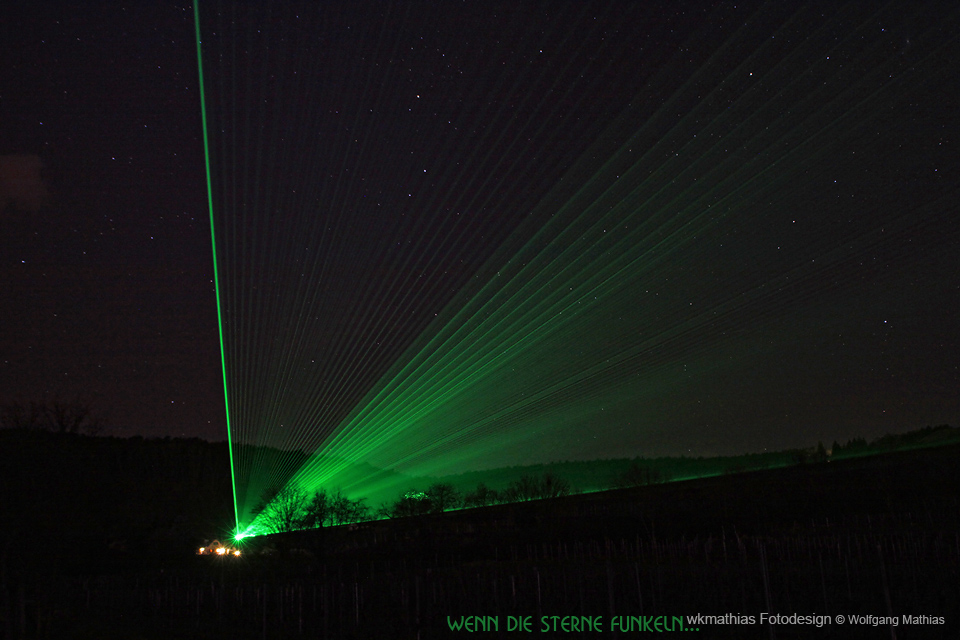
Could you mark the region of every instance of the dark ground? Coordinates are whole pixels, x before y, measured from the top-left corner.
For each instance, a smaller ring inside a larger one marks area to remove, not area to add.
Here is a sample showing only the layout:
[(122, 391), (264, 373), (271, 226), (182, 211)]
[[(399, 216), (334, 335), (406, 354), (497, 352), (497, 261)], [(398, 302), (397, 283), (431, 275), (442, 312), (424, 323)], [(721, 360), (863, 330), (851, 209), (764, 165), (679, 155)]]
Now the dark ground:
[[(612, 616), (781, 613), (898, 616), (897, 638), (954, 638), (960, 626), (960, 469), (957, 445), (531, 502), (248, 539), (241, 559), (194, 555), (195, 530), (209, 531), (224, 488), (215, 452), (205, 443), (158, 441), (154, 444), (33, 434), (35, 465), (4, 466), (2, 630), (8, 638), (436, 638), (468, 633), (448, 631), (447, 616), (497, 616), (500, 631), (483, 633), (493, 637), (522, 637), (526, 633), (506, 632), (507, 616), (531, 616), (539, 637), (584, 637), (594, 633), (541, 632), (540, 616), (602, 616), (607, 626)], [(890, 626), (778, 626), (755, 625), (698, 627), (700, 638), (888, 638)], [(903, 615), (942, 616), (943, 624), (903, 626)], [(115, 465), (128, 465), (126, 483), (109, 482)]]

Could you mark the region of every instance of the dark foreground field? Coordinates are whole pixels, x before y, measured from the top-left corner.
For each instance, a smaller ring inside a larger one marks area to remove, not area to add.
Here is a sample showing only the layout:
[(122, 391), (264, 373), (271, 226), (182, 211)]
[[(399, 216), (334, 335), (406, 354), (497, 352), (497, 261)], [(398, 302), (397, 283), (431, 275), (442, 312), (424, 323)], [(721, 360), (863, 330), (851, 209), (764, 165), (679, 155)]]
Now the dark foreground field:
[[(113, 553), (99, 571), (90, 559), (46, 568), (43, 580), (6, 578), (4, 630), (9, 637), (90, 638), (440, 638), (478, 634), (489, 637), (627, 637), (680, 632), (705, 638), (957, 638), (960, 631), (960, 446), (947, 447), (667, 484), (260, 538), (248, 541), (242, 558), (216, 558), (133, 544)], [(761, 625), (762, 612), (826, 616), (802, 625)], [(745, 624), (698, 624), (689, 616), (737, 614)], [(483, 616), (457, 631), (449, 628), (465, 616)], [(905, 624), (904, 616), (927, 616), (921, 624)], [(528, 616), (529, 631), (509, 629)], [(851, 625), (853, 615), (876, 616)]]

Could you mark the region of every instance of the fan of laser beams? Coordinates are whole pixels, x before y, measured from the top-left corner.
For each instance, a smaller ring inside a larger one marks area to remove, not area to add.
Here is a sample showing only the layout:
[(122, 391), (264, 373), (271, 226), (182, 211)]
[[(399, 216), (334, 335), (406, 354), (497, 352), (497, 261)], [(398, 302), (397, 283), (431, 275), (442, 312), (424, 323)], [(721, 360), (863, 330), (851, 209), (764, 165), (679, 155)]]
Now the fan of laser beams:
[[(303, 487), (340, 486), (353, 495), (388, 494), (407, 479), (383, 469), (421, 476), (533, 459), (536, 449), (573, 458), (558, 442), (576, 443), (589, 417), (614, 405), (642, 406), (688, 376), (735, 361), (744, 327), (793, 312), (854, 272), (859, 259), (935, 214), (944, 204), (934, 199), (892, 218), (815, 237), (785, 235), (790, 247), (756, 247), (750, 230), (785, 223), (782, 203), (804, 196), (823, 166), (878, 117), (878, 105), (897, 103), (916, 85), (938, 78), (905, 68), (889, 38), (876, 35), (875, 25), (899, 7), (864, 16), (862, 7), (846, 7), (833, 14), (758, 11), (734, 28), (709, 30), (690, 37), (702, 53), (696, 65), (670, 60), (636, 87), (634, 99), (609, 100), (604, 117), (558, 128), (562, 115), (598, 113), (584, 96), (601, 94), (602, 70), (623, 63), (638, 51), (584, 38), (587, 11), (557, 17), (539, 31), (517, 18), (493, 57), (548, 43), (573, 55), (452, 93), (460, 110), (447, 121), (453, 132), (396, 132), (402, 121), (366, 115), (395, 110), (401, 68), (378, 63), (398, 59), (402, 37), (423, 15), (386, 16), (366, 22), (369, 63), (357, 65), (335, 57), (338, 28), (314, 22), (306, 29), (295, 11), (260, 23), (239, 10), (218, 10), (216, 96), (208, 109), (220, 128), (210, 138), (221, 171), (214, 199), (221, 219), (215, 238), (221, 252), (225, 374), (234, 438), (238, 519), (248, 523), (263, 490), (293, 482)], [(931, 61), (942, 53), (941, 28), (929, 31)], [(365, 199), (378, 195), (400, 215), (382, 214)], [(529, 162), (531, 145), (555, 163)], [(402, 189), (410, 200), (402, 204), (383, 185)], [(445, 159), (427, 166), (420, 156)], [(341, 66), (352, 73), (329, 78)]]
[[(300, 23), (308, 18), (291, 9), (279, 15), (253, 16), (232, 5), (214, 11), (203, 47), (208, 63), (209, 129), (215, 238), (223, 330), (225, 379), (235, 454), (235, 482), (240, 502), (284, 481), (297, 468), (304, 451), (312, 452), (389, 365), (499, 244), (544, 189), (554, 167), (578, 152), (566, 134), (589, 142), (599, 129), (590, 117), (577, 118), (561, 135), (551, 121), (598, 112), (585, 98), (600, 86), (604, 69), (617, 63), (617, 57), (587, 56), (604, 45), (589, 32), (551, 27), (530, 30), (520, 20), (503, 34), (515, 45), (536, 53), (545, 41), (554, 45), (588, 36), (569, 57), (534, 67), (515, 78), (497, 76), (453, 96), (461, 112), (442, 115), (459, 135), (443, 136), (427, 149), (431, 157), (460, 158), (428, 165), (432, 189), (408, 194), (408, 183), (423, 187), (423, 175), (405, 172), (410, 159), (396, 149), (416, 148), (421, 140), (395, 123), (383, 133), (399, 140), (378, 140), (381, 112), (390, 120), (396, 94), (384, 88), (404, 79), (390, 65), (410, 24), (362, 21), (369, 32), (360, 39), (374, 44), (367, 66), (354, 64), (344, 76), (345, 60), (327, 43), (343, 36), (341, 23)], [(530, 165), (514, 151), (532, 139), (542, 148), (546, 161)], [(470, 74), (490, 51), (460, 61), (460, 72)], [(529, 81), (546, 88), (547, 97), (523, 91)], [(565, 78), (574, 80), (588, 71), (570, 90), (563, 87)], [(397, 201), (397, 183), (411, 200)], [(316, 144), (304, 139), (304, 130), (316, 135)], [(498, 100), (474, 100), (480, 95), (497, 95)]]
[[(361, 459), (422, 475), (445, 475), (495, 457), (498, 449), (526, 446), (530, 449), (565, 420), (581, 421), (584, 402), (641, 401), (659, 390), (673, 365), (710, 354), (747, 322), (792, 312), (829, 291), (828, 281), (845, 281), (865, 255), (883, 243), (888, 249), (947, 208), (942, 198), (878, 223), (871, 231), (807, 241), (785, 257), (779, 248), (774, 262), (716, 283), (708, 275), (711, 243), (722, 244), (728, 225), (752, 225), (771, 215), (776, 203), (802, 189), (807, 175), (871, 125), (878, 108), (911, 94), (912, 83), (932, 81), (930, 77), (891, 76), (890, 69), (896, 55), (887, 42), (866, 40), (845, 77), (829, 69), (829, 56), (811, 59), (823, 50), (812, 39), (835, 40), (828, 22), (798, 47), (772, 56), (773, 45), (759, 47), (723, 75), (716, 66), (706, 66), (690, 80), (704, 98), (640, 155), (648, 128), (664, 128), (655, 116), (633, 135), (536, 236), (517, 252), (473, 298), (440, 320), (346, 421), (322, 451), (294, 479), (307, 487), (336, 483), (344, 460)], [(686, 299), (658, 300), (664, 274), (698, 273), (693, 283), (678, 277)], [(866, 22), (833, 49), (861, 40), (872, 22)], [(369, 482), (357, 482), (350, 488), (362, 495), (378, 490)], [(736, 76), (760, 76), (740, 93)], [(669, 117), (675, 106), (671, 100), (660, 111)], [(707, 77), (719, 78), (711, 91), (705, 87)], [(738, 92), (733, 105), (722, 95)]]

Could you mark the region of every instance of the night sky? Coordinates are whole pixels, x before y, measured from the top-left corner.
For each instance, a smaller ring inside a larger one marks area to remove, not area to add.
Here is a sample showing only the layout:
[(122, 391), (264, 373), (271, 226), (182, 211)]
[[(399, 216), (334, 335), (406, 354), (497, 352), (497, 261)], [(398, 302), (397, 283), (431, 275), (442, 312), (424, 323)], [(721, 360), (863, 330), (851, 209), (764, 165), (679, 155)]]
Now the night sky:
[(55, 398), (71, 400), (78, 396), (104, 413), (116, 434), (191, 435), (224, 439), (222, 383), (219, 377), (208, 219), (206, 215), (195, 50), (190, 7), (166, 3), (11, 3), (3, 8), (0, 147), (3, 154), (2, 282), (2, 384), (4, 398), (28, 401)]
[[(958, 178), (958, 15), (951, 3), (785, 7), (759, 3), (333, 3), (318, 10), (284, 4), (271, 13), (201, 4), (211, 157), (231, 389), (251, 398), (249, 412), (310, 424), (313, 446), (332, 433), (376, 386), (501, 270), (513, 273), (559, 246), (536, 235), (566, 215), (582, 239), (598, 211), (563, 214), (580, 193), (610, 210), (629, 197), (615, 184), (622, 174), (660, 197), (677, 187), (677, 197), (623, 221), (635, 224), (678, 206), (676, 217), (715, 207), (695, 233), (678, 230), (648, 252), (650, 266), (630, 271), (630, 287), (608, 289), (609, 308), (563, 335), (596, 349), (639, 353), (612, 370), (563, 388), (572, 398), (594, 382), (575, 411), (549, 403), (564, 415), (553, 432), (519, 414), (510, 418), (525, 437), (498, 462), (524, 462), (534, 435), (543, 458), (732, 453), (791, 447), (959, 421), (960, 397)], [(0, 394), (4, 401), (80, 397), (108, 415), (111, 434), (226, 439), (193, 9), (185, 3), (36, 3), (0, 8), (0, 208)], [(295, 404), (283, 410), (284, 394), (322, 398), (321, 417)], [(596, 363), (578, 351), (570, 370), (585, 371)], [(319, 373), (304, 369), (317, 358), (334, 364)], [(690, 332), (668, 339), (670, 329), (689, 322)], [(533, 404), (530, 415), (557, 417)], [(680, 314), (702, 304), (705, 316)], [(616, 317), (631, 325), (604, 329)], [(644, 331), (665, 337), (644, 343)]]

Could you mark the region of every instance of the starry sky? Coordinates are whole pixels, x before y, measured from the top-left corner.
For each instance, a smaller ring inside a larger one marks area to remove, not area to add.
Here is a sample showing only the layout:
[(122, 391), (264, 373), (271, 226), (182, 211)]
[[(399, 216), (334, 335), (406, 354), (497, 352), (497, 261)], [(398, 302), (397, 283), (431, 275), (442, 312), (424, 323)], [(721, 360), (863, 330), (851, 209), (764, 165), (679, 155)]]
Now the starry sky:
[[(225, 249), (225, 288), (248, 305), (231, 310), (235, 329), (270, 305), (266, 298), (235, 293), (263, 285), (251, 265), (284, 262), (276, 278), (291, 278), (312, 256), (237, 240), (248, 237), (289, 238), (313, 228), (329, 283), (312, 338), (330, 358), (373, 343), (350, 392), (339, 393), (330, 420), (337, 423), (470, 285), (490, 277), (594, 176), (602, 176), (622, 143), (633, 139), (662, 184), (692, 179), (681, 169), (715, 157), (718, 164), (750, 146), (733, 123), (719, 134), (725, 111), (738, 124), (764, 117), (783, 129), (775, 144), (812, 147), (770, 162), (786, 168), (776, 191), (762, 180), (704, 237), (717, 246), (668, 260), (649, 276), (662, 296), (683, 305), (760, 291), (754, 312), (736, 317), (728, 339), (705, 338), (693, 357), (677, 354), (657, 394), (585, 414), (578, 426), (612, 434), (593, 443), (568, 424), (563, 437), (543, 439), (552, 457), (596, 456), (757, 451), (960, 421), (960, 327), (954, 311), (960, 292), (956, 198), (958, 194), (957, 13), (948, 3), (893, 3), (881, 11), (856, 3), (828, 9), (813, 2), (796, 11), (761, 3), (436, 3), (332, 2), (319, 11), (290, 4), (269, 14), (201, 3), (215, 207)], [(111, 434), (226, 439), (193, 9), (189, 3), (35, 2), (2, 7), (0, 102), (0, 396), (5, 401), (79, 397), (107, 415)], [(843, 123), (834, 135), (817, 137), (805, 129), (808, 115)], [(802, 96), (787, 94), (804, 78), (813, 78)], [(379, 328), (376, 340), (362, 332), (367, 320)], [(336, 211), (321, 220), (295, 211)], [(804, 284), (790, 292), (790, 273)]]
[(217, 437), (223, 430), (222, 410), (217, 407), (218, 360), (208, 221), (206, 216), (196, 63), (191, 8), (167, 3), (18, 4), (3, 8), (4, 27), (0, 145), (4, 154), (2, 240), (2, 385), (6, 399), (79, 398), (104, 413), (117, 433)]

